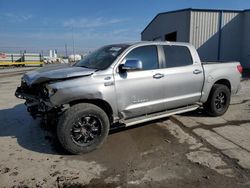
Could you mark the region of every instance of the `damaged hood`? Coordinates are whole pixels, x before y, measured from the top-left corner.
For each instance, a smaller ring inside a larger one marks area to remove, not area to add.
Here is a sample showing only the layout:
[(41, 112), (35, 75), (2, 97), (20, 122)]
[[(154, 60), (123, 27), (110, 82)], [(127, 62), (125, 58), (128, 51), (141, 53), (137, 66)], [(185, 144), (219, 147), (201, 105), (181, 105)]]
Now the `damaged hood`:
[(32, 71), (25, 73), (22, 79), (29, 85), (41, 83), (56, 80), (60, 80), (64, 79), (77, 77), (86, 76), (93, 74), (96, 70), (95, 69), (91, 69), (80, 67), (73, 66), (67, 65), (51, 65), (53, 66), (48, 66)]

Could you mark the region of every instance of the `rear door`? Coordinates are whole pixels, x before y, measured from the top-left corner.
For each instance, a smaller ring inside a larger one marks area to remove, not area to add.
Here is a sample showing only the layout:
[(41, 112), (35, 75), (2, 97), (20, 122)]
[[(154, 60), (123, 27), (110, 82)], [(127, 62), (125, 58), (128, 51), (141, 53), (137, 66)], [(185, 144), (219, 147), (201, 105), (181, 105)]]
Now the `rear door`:
[(157, 46), (153, 45), (149, 45), (147, 46), (142, 46), (132, 49), (125, 57), (121, 62), (121, 64), (125, 62), (126, 59), (133, 59), (140, 60), (143, 65), (143, 70), (137, 70), (122, 72), (116, 71), (114, 75), (117, 98), (118, 111), (125, 119), (147, 114), (158, 111), (164, 110), (164, 105), (161, 101), (163, 97), (163, 90), (159, 72), (159, 59), (158, 55)]
[(199, 62), (194, 62), (192, 56), (188, 47), (187, 46), (169, 45), (162, 45), (161, 51), (165, 60), (164, 61), (164, 67), (162, 71), (164, 75), (163, 81), (164, 81), (163, 89), (164, 99), (164, 104), (168, 110), (170, 109), (183, 106), (194, 103), (199, 101), (201, 94), (203, 83), (203, 70)]

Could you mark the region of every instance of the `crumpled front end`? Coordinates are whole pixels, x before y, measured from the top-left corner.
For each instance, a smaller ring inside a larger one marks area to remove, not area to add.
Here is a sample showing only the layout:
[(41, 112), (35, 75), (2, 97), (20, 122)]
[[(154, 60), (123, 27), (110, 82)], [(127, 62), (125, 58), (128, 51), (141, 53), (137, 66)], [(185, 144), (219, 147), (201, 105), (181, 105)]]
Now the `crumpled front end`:
[(27, 107), (27, 111), (31, 114), (33, 118), (36, 118), (38, 116), (44, 115), (48, 113), (54, 108), (50, 101), (49, 100), (49, 95), (48, 90), (44, 84), (40, 84), (34, 85), (29, 86), (24, 79), (22, 79), (21, 84), (21, 86), (16, 89), (15, 95), (17, 98), (24, 99), (26, 100), (25, 104)]
[(44, 121), (56, 120), (61, 113), (63, 111), (67, 108), (67, 104), (57, 104), (53, 103), (52, 99), (58, 91), (59, 92), (57, 88), (52, 86), (56, 83), (62, 82), (66, 80), (77, 79), (75, 78), (86, 77), (91, 75), (97, 70), (85, 68), (67, 65), (58, 65), (53, 66), (48, 66), (25, 73), (22, 78), (20, 87), (16, 88), (15, 97), (26, 100), (25, 104), (27, 107), (27, 111), (31, 114), (34, 119), (38, 116), (41, 116)]

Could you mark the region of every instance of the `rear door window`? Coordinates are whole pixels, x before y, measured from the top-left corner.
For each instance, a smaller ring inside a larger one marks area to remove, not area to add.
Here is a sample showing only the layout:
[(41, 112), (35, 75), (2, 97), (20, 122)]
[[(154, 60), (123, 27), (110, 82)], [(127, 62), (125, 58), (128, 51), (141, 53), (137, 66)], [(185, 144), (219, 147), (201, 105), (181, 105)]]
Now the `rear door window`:
[(178, 67), (183, 66), (191, 65), (193, 64), (193, 60), (189, 50), (186, 46), (176, 46), (164, 45), (163, 48), (165, 55), (166, 68)]

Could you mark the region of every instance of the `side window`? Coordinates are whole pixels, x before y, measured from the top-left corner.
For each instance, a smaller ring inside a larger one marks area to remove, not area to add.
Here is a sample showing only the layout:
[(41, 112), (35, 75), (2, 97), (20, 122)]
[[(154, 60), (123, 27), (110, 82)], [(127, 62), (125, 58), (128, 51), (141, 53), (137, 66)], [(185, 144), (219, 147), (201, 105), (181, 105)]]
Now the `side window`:
[(193, 60), (189, 50), (187, 47), (183, 46), (168, 46), (167, 45), (163, 46), (163, 47), (165, 55), (166, 65), (167, 68), (176, 67), (191, 65), (193, 64)]
[(157, 69), (159, 68), (158, 59), (157, 47), (155, 46), (142, 46), (144, 47), (139, 47), (134, 49), (130, 52), (127, 55), (125, 59), (134, 59), (141, 60), (143, 65), (143, 70), (148, 70)]

